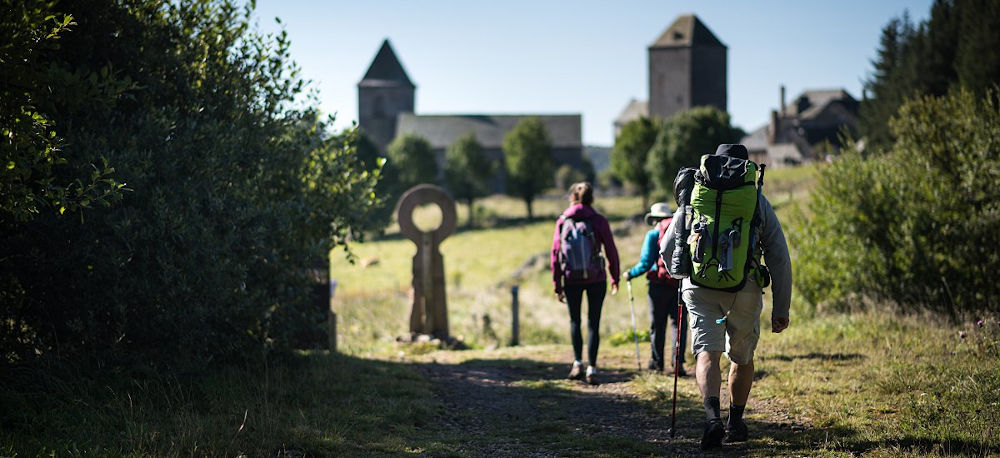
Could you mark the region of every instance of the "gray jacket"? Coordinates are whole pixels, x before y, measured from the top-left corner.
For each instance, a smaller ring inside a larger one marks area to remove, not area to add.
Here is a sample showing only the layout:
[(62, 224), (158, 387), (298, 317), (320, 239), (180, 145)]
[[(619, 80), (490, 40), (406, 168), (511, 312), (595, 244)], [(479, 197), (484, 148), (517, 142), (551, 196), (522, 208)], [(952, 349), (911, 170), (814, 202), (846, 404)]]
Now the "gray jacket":
[[(788, 318), (791, 298), (792, 275), (790, 259), (787, 245), (780, 222), (777, 218), (772, 207), (767, 199), (762, 194), (759, 205), (763, 218), (759, 231), (760, 244), (755, 255), (758, 259), (762, 255), (771, 275), (772, 301), (772, 316)], [(663, 237), (660, 248), (660, 255), (666, 264), (670, 266), (670, 260), (674, 247), (674, 231), (681, 218), (673, 218), (667, 234)], [(690, 279), (684, 278), (682, 285), (683, 289), (699, 287), (691, 283)], [(751, 279), (747, 287), (758, 287)]]

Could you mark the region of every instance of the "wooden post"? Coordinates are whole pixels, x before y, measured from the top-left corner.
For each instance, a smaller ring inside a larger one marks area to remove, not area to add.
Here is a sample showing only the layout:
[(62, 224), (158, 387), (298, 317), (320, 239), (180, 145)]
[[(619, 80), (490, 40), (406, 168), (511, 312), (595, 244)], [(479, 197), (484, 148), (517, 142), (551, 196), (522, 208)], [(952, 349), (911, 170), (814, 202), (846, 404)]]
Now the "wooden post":
[(518, 297), (519, 285), (514, 285), (511, 287), (512, 301), (512, 317), (511, 340), (511, 346), (515, 346), (519, 345), (519, 308)]
[(328, 339), (329, 349), (331, 353), (337, 353), (337, 317), (334, 306), (334, 296), (337, 285), (337, 281), (331, 279), (329, 285), (328, 325)]

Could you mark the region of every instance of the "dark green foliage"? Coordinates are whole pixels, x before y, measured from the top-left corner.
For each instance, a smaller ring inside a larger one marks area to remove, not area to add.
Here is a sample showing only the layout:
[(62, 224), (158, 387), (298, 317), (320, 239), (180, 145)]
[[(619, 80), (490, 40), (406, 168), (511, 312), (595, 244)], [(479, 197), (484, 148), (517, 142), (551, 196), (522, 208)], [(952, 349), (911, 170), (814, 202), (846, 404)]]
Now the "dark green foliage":
[(862, 102), (860, 131), (870, 146), (883, 147), (890, 145), (893, 139), (888, 122), (906, 100), (920, 94), (940, 96), (959, 84), (981, 95), (1000, 80), (1000, 5), (990, 0), (936, 0), (931, 8), (930, 17), (920, 24), (913, 24), (907, 15), (892, 19), (883, 29), (877, 56), (872, 62), (873, 72), (865, 83), (866, 99)]
[(433, 149), (427, 140), (415, 133), (409, 133), (398, 137), (389, 144), (387, 154), (387, 162), (385, 168), (386, 179), (390, 190), (387, 197), (394, 201), (404, 192), (415, 185), (426, 183), (436, 183), (438, 179), (438, 164)]
[[(55, 10), (53, 3), (1, 0), (0, 34), (4, 39), (0, 46), (0, 165), (0, 220), (26, 221), (43, 211), (59, 214), (73, 213), (98, 204), (106, 206), (119, 200), (124, 186), (113, 178), (114, 169), (107, 165), (104, 157), (95, 155), (84, 159), (65, 155), (62, 150), (65, 140), (59, 133), (49, 113), (41, 111), (37, 105), (45, 98), (46, 87), (65, 84), (82, 85), (88, 74), (81, 73), (69, 74), (50, 68), (44, 60), (46, 55), (58, 49), (58, 40), (75, 26), (72, 16)], [(106, 96), (117, 96), (131, 84), (127, 80), (101, 87)]]
[(551, 143), (544, 124), (538, 119), (533, 117), (522, 120), (510, 131), (504, 136), (503, 149), (505, 154), (507, 177), (507, 192), (524, 200), (527, 208), (528, 218), (533, 220), (532, 202), (537, 194), (552, 186), (555, 163), (552, 153)]
[(59, 48), (39, 48), (32, 61), (47, 81), (60, 81), (32, 94), (34, 105), (58, 127), (64, 156), (70, 164), (114, 164), (116, 178), (133, 189), (116, 207), (91, 209), (84, 218), (59, 218), (43, 213), (26, 222), (4, 221), (0, 228), (0, 346), (6, 360), (24, 360), (40, 353), (102, 364), (135, 364), (195, 368), (207, 362), (259, 356), (270, 348), (283, 348), (326, 311), (312, 303), (304, 269), (325, 262), (329, 249), (359, 235), (369, 222), (378, 171), (366, 169), (357, 157), (353, 132), (327, 137), (327, 123), (311, 108), (294, 102), (304, 87), (288, 57), (288, 41), (284, 34), (268, 38), (250, 30), (250, 10), (224, 0), (105, 2), (93, 0), (60, 1), (58, 10), (72, 15), (77, 25), (63, 35)]
[(446, 150), (444, 173), (446, 183), (454, 198), (465, 201), (469, 208), (469, 216), (468, 225), (472, 227), (474, 214), (473, 205), (474, 199), (490, 195), (490, 182), (496, 171), (495, 163), (483, 151), (474, 134), (470, 133), (467, 135), (459, 138)]
[(610, 165), (613, 172), (620, 180), (635, 187), (643, 199), (642, 205), (645, 209), (652, 186), (651, 178), (646, 168), (646, 164), (649, 152), (656, 140), (660, 130), (657, 122), (645, 117), (641, 117), (625, 124), (615, 141), (611, 154)]
[(845, 156), (822, 170), (809, 207), (813, 219), (791, 231), (791, 245), (797, 249), (796, 286), (810, 303), (843, 303), (863, 296), (948, 314), (954, 318), (971, 313), (1000, 310), (1000, 286), (995, 273), (1000, 270), (1000, 192), (1000, 172), (995, 165), (1000, 161), (1000, 111), (994, 91), (981, 98), (966, 90), (957, 90), (944, 97), (921, 97), (905, 104), (890, 124), (896, 141), (887, 153), (866, 160), (850, 148)]
[(584, 181), (592, 181), (582, 172), (568, 164), (564, 164), (557, 169), (555, 173), (555, 185), (557, 189), (568, 190), (572, 184)]
[(673, 196), (673, 181), (681, 167), (698, 167), (701, 155), (714, 153), (719, 144), (736, 143), (745, 135), (741, 129), (731, 126), (729, 114), (711, 106), (700, 106), (679, 112), (662, 123), (654, 144), (644, 165), (646, 172), (661, 195)]

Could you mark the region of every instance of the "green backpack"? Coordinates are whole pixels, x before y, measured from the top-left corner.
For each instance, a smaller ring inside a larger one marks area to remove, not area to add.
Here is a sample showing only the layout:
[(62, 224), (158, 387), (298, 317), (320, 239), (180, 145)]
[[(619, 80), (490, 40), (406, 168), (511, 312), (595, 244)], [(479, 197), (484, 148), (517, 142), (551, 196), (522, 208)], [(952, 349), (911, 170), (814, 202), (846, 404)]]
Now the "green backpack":
[(700, 168), (695, 174), (695, 182), (691, 196), (691, 226), (688, 245), (692, 263), (691, 282), (702, 287), (732, 292), (741, 290), (744, 286), (751, 267), (759, 263), (752, 260), (757, 242), (757, 230), (761, 219), (758, 213), (759, 196), (763, 181), (764, 167), (745, 159), (721, 155), (702, 155)]

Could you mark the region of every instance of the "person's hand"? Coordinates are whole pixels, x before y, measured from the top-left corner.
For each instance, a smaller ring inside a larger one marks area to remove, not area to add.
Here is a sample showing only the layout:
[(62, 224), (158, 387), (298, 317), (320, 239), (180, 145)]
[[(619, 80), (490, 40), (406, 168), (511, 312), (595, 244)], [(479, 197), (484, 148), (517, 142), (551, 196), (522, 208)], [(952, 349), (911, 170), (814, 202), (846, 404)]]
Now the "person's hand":
[(630, 276), (629, 271), (625, 271), (622, 276), (624, 281), (628, 281), (630, 280)]
[(772, 333), (780, 333), (784, 330), (789, 326), (789, 317), (772, 317), (771, 321), (772, 329)]
[(557, 298), (559, 302), (565, 302), (565, 295), (564, 291), (557, 291), (556, 294)]
[(618, 292), (618, 285), (619, 284), (616, 283), (612, 284), (611, 291), (612, 295), (616, 295)]

